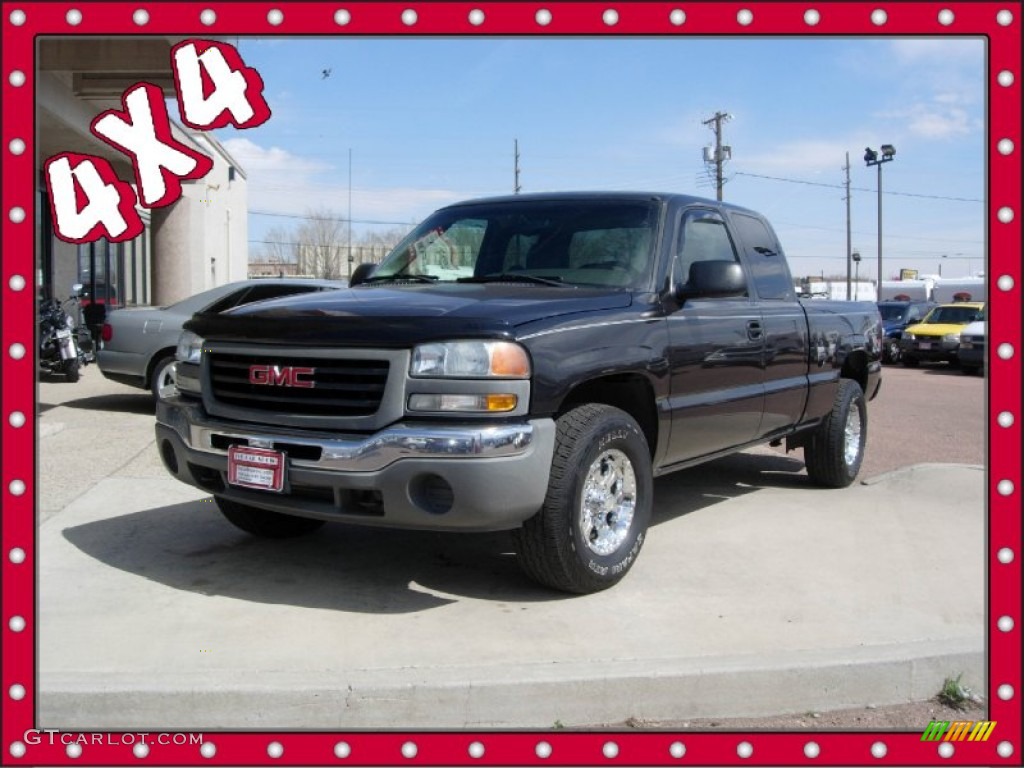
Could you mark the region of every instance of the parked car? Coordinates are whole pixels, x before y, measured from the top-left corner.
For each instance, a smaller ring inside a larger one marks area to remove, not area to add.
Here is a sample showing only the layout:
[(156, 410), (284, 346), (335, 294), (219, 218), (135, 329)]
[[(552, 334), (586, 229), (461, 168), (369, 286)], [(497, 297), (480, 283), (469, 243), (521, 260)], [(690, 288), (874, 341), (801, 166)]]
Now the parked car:
[(900, 341), (907, 326), (919, 323), (936, 304), (926, 301), (900, 300), (890, 300), (877, 303), (882, 318), (885, 337), (883, 349), (883, 363), (896, 363), (900, 361), (901, 354)]
[(984, 303), (978, 302), (956, 302), (951, 304), (941, 304), (933, 308), (921, 323), (906, 327), (901, 340), (901, 352), (903, 365), (915, 368), (921, 361), (958, 363), (958, 353), (960, 345), (960, 334), (965, 326), (983, 318)]
[(221, 312), (240, 305), (284, 296), (347, 287), (347, 281), (292, 278), (268, 278), (239, 281), (213, 288), (166, 307), (144, 307), (113, 310), (107, 316), (102, 328), (103, 347), (98, 354), (98, 365), (104, 376), (118, 382), (151, 390), (157, 399), (174, 393), (173, 368), (176, 348), (183, 324), (196, 312)]
[(958, 351), (958, 357), (962, 373), (973, 374), (979, 372), (984, 366), (986, 339), (986, 320), (979, 320), (965, 326), (960, 335), (960, 343)]

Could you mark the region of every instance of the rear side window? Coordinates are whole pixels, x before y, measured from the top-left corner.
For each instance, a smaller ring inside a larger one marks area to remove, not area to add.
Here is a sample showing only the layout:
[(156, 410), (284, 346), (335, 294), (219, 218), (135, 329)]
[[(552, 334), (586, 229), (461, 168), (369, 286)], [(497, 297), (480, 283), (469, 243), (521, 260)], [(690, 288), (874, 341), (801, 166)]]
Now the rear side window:
[(740, 213), (732, 213), (731, 218), (744, 245), (758, 295), (761, 299), (772, 300), (783, 300), (792, 298), (794, 290), (790, 273), (780, 246), (772, 233), (759, 218)]

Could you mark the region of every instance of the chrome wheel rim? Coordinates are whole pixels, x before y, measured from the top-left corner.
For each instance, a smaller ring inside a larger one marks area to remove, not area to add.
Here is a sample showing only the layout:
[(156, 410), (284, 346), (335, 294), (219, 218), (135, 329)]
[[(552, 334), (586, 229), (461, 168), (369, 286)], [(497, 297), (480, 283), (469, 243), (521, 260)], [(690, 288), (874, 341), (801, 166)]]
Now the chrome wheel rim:
[(848, 467), (854, 466), (859, 456), (861, 449), (861, 442), (862, 426), (860, 410), (855, 402), (851, 403), (851, 407), (847, 417), (844, 433), (844, 459)]
[(176, 393), (177, 389), (174, 376), (174, 363), (172, 362), (162, 367), (157, 373), (157, 394), (160, 399), (165, 399), (172, 396)]
[(579, 524), (583, 540), (590, 551), (598, 555), (607, 556), (619, 549), (628, 537), (636, 510), (636, 476), (631, 462), (624, 452), (616, 449), (609, 449), (601, 452), (586, 472), (583, 484)]

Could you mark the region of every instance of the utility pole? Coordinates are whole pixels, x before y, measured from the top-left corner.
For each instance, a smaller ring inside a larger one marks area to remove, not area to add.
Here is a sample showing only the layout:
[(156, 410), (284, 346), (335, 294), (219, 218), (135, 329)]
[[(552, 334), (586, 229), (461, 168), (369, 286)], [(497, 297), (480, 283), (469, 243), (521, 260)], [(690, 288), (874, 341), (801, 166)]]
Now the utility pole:
[(715, 139), (714, 157), (709, 159), (707, 150), (705, 150), (705, 163), (714, 163), (715, 169), (717, 200), (723, 201), (723, 166), (726, 159), (731, 159), (731, 147), (722, 145), (722, 122), (732, 119), (732, 114), (716, 112), (714, 116), (702, 122), (707, 126), (714, 125)]
[(516, 138), (514, 141), (514, 194), (519, 194), (521, 189), (520, 180), (520, 167), (519, 165), (520, 155), (518, 147), (518, 141)]
[(352, 216), (351, 212), (352, 202), (352, 149), (348, 149), (348, 228), (347, 243), (348, 267), (348, 273), (350, 277), (353, 269), (352, 238)]
[(851, 210), (850, 167), (849, 154), (847, 151), (846, 156), (846, 163), (843, 169), (845, 170), (845, 189), (846, 193), (845, 197), (846, 207), (846, 239), (847, 251), (846, 264), (847, 268), (846, 283), (846, 300), (851, 301), (851, 261), (852, 257), (851, 244)]

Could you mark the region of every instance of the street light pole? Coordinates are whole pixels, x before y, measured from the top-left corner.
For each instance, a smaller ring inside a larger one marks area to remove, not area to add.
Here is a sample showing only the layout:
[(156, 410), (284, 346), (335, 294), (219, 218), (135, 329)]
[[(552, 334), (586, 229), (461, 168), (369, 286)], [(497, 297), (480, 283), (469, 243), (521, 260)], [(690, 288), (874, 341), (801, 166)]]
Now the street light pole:
[(877, 198), (878, 217), (877, 236), (878, 240), (877, 249), (877, 291), (881, 296), (883, 274), (882, 231), (882, 164), (893, 160), (895, 155), (894, 145), (884, 144), (880, 147), (881, 154), (869, 148), (865, 149), (864, 159), (868, 167), (877, 166)]
[(845, 172), (845, 189), (846, 193), (845, 197), (846, 209), (846, 251), (847, 255), (846, 266), (846, 297), (847, 301), (851, 300), (851, 225), (851, 207), (850, 184), (850, 168), (849, 151), (846, 154), (846, 162), (843, 168)]
[(880, 162), (877, 166), (877, 273), (877, 282), (879, 295), (881, 293), (883, 276), (882, 257), (883, 240), (882, 235), (883, 228), (882, 199), (882, 166)]

